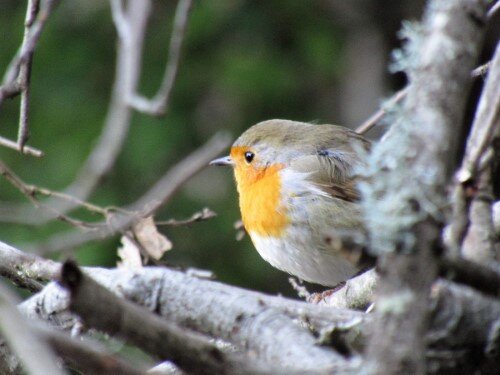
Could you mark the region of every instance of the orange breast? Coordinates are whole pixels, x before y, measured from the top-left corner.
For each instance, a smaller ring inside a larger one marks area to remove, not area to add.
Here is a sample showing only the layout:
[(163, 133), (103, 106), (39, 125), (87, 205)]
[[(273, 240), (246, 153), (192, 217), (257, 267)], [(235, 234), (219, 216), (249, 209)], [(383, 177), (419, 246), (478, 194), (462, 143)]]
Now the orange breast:
[(235, 174), (239, 195), (239, 201), (242, 218), (243, 223), (247, 231), (256, 233), (263, 236), (280, 236), (288, 223), (288, 219), (286, 213), (286, 209), (281, 203), (281, 184), (279, 172), (283, 167), (279, 165), (258, 169), (248, 165), (237, 165), (235, 169)]

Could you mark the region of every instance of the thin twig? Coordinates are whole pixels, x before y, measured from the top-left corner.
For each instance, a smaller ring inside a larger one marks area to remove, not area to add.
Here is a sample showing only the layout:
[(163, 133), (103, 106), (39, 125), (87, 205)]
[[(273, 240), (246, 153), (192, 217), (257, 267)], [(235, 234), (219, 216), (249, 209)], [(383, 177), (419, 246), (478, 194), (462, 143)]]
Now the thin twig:
[(76, 247), (95, 240), (101, 240), (122, 232), (126, 230), (142, 218), (153, 215), (159, 208), (166, 204), (184, 183), (195, 174), (204, 168), (208, 162), (225, 149), (230, 144), (230, 139), (229, 135), (222, 133), (216, 135), (211, 139), (202, 147), (191, 154), (172, 168), (148, 191), (134, 203), (124, 208), (128, 212), (136, 212), (136, 215), (109, 215), (108, 219), (105, 223), (95, 224), (96, 226), (106, 224), (106, 226), (91, 232), (84, 233), (78, 232), (71, 232), (60, 235), (56, 235), (45, 242), (37, 246), (34, 251), (44, 254), (70, 250)]
[(32, 329), (40, 336), (44, 338), (56, 353), (64, 359), (68, 363), (69, 367), (79, 370), (86, 374), (109, 374), (132, 375), (138, 375), (145, 374), (146, 365), (139, 368), (109, 352), (101, 343), (94, 340), (87, 339), (83, 340), (79, 338), (75, 339), (68, 334), (37, 324), (32, 326)]
[[(112, 15), (119, 33), (114, 84), (104, 126), (101, 133), (92, 150), (76, 175), (75, 179), (64, 189), (64, 193), (74, 197), (79, 200), (85, 201), (105, 175), (111, 170), (125, 142), (131, 123), (131, 116), (132, 112), (126, 101), (131, 92), (135, 91), (142, 64), (142, 50), (147, 20), (150, 12), (151, 0), (131, 1), (125, 10), (121, 0), (115, 0), (111, 3), (114, 8)], [(4, 204), (1, 208), (0, 220), (25, 224), (40, 225), (58, 217), (34, 210), (31, 205), (8, 205)], [(79, 205), (69, 201), (62, 201), (54, 199), (47, 201), (47, 205), (64, 214)], [(123, 27), (117, 23), (126, 22), (128, 32), (123, 33)]]
[(498, 44), (493, 58), (491, 61), (491, 65), (485, 86), (476, 113), (467, 145), (462, 165), (456, 176), (458, 181), (463, 184), (473, 179), (477, 171), (478, 164), (482, 156), (490, 144), (496, 129), (500, 124), (500, 96), (498, 92), (500, 85), (500, 44)]
[[(19, 122), (17, 141), (18, 146), (21, 152), (23, 152), (24, 147), (29, 138), (29, 125), (28, 120), (30, 97), (30, 85), (31, 71), (34, 51), (29, 51), (25, 59), (21, 64), (19, 71), (18, 80), (19, 88), (21, 92), (21, 96)], [(30, 36), (31, 28), (39, 10), (39, 0), (29, 0), (28, 3), (25, 21), (25, 26), (22, 46), (26, 45), (27, 40)], [(23, 47), (22, 47), (21, 50), (23, 54)]]
[(476, 182), (478, 172), (481, 168), (480, 164), (487, 149), (491, 143), (495, 132), (500, 125), (500, 95), (498, 95), (498, 87), (500, 87), (500, 45), (498, 45), (491, 63), (486, 81), (476, 112), (469, 137), (466, 144), (465, 154), (460, 168), (455, 175), (455, 184), (453, 188), (452, 205), (452, 219), (448, 230), (447, 245), (450, 251), (454, 255), (458, 255), (469, 225), (469, 210), (470, 202), (472, 197), (466, 193), (467, 186), (473, 186)]
[(180, 60), (182, 47), (186, 31), (189, 18), (189, 14), (192, 6), (192, 0), (179, 0), (176, 11), (175, 16), (173, 29), (169, 47), (168, 58), (162, 83), (156, 95), (150, 100), (139, 94), (133, 93), (129, 100), (129, 105), (141, 112), (155, 116), (162, 116), (166, 113), (176, 78)]
[[(400, 90), (393, 95), (385, 104), (386, 108), (381, 108), (372, 115), (359, 126), (355, 131), (360, 134), (364, 134), (371, 130), (375, 126), (384, 118), (387, 113), (387, 109), (402, 101), (406, 96), (408, 92), (409, 87), (407, 86)], [(490, 67), (491, 62), (488, 62), (474, 69), (471, 73), (471, 78), (483, 77), (486, 75)]]
[(491, 18), (496, 14), (496, 12), (500, 10), (500, 1), (497, 1), (489, 10), (487, 14), (488, 18), (492, 19)]
[[(387, 112), (387, 108), (381, 108), (377, 111), (355, 130), (358, 134), (365, 134), (370, 130), (385, 116)], [(403, 100), (406, 96), (408, 92), (408, 86), (400, 90), (389, 99), (386, 105), (387, 107), (391, 107), (396, 104)]]
[(42, 31), (50, 15), (60, 0), (45, 0), (40, 8), (40, 0), (29, 0), (26, 13), (24, 35), (20, 50), (9, 65), (2, 84), (0, 87), (0, 107), (5, 98), (11, 98), (21, 94), (19, 122), (17, 141), (14, 148), (6, 144), (11, 141), (5, 140), (1, 144), (18, 150), (22, 153), (33, 154), (33, 149), (30, 148), (25, 151), (25, 145), (29, 138), (29, 124), (28, 120), (30, 97), (30, 80), (33, 55)]
[(95, 224), (72, 218), (57, 211), (56, 209), (41, 202), (36, 197), (36, 192), (44, 191), (44, 189), (34, 187), (27, 184), (18, 176), (4, 163), (0, 159), (0, 174), (32, 202), (36, 207), (40, 207), (49, 212), (59, 220), (67, 223), (78, 228), (94, 229), (100, 224)]
[(23, 152), (25, 154), (37, 157), (41, 157), (45, 155), (43, 153), (42, 151), (32, 147), (28, 146), (25, 145), (22, 150), (20, 148), (18, 144), (18, 143), (0, 136), (0, 145), (11, 149)]
[(183, 226), (190, 225), (196, 222), (205, 221), (218, 215), (216, 213), (207, 208), (203, 208), (202, 211), (197, 212), (192, 215), (188, 219), (180, 220), (171, 219), (164, 221), (155, 221), (156, 226)]

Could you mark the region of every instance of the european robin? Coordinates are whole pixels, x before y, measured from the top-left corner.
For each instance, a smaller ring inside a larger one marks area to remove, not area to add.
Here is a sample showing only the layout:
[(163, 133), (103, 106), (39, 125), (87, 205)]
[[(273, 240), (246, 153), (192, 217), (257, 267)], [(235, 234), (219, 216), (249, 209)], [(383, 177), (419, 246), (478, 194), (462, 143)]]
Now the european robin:
[(360, 272), (363, 266), (359, 264), (360, 256), (354, 255), (337, 240), (362, 231), (355, 172), (355, 168), (362, 162), (362, 154), (370, 148), (369, 141), (349, 129), (333, 125), (317, 125), (285, 120), (268, 120), (248, 128), (232, 145), (230, 155), (211, 161), (211, 165), (233, 166), (238, 193), (241, 215), (244, 226), (259, 254), (274, 267), (307, 281), (328, 286), (334, 286)]

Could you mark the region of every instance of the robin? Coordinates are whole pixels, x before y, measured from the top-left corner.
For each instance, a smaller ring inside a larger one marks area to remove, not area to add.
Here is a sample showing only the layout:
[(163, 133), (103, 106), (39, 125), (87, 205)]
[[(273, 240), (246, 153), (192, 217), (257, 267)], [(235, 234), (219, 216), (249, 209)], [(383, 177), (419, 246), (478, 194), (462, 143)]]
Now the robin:
[(370, 142), (347, 128), (333, 125), (317, 125), (285, 120), (270, 120), (256, 124), (244, 132), (232, 145), (229, 156), (214, 160), (209, 164), (233, 167), (238, 192), (241, 215), (244, 226), (259, 254), (274, 267), (307, 281), (327, 286), (335, 286), (363, 270), (362, 258), (352, 246), (346, 248), (344, 239), (362, 232), (362, 226), (359, 206), (355, 170), (362, 162), (362, 155), (369, 150)]

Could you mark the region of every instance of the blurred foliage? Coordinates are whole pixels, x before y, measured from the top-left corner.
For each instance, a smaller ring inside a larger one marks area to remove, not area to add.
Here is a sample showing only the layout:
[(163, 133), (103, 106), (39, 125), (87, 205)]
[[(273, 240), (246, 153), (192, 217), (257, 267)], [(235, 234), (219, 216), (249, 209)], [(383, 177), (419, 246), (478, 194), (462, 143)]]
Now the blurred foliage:
[[(137, 199), (167, 170), (220, 129), (228, 129), (235, 137), (251, 124), (270, 118), (285, 118), (308, 121), (315, 120), (335, 123), (338, 119), (331, 117), (334, 106), (329, 100), (342, 73), (344, 32), (331, 18), (319, 2), (274, 0), (266, 1), (217, 0), (195, 2), (177, 82), (168, 114), (161, 120), (135, 113), (127, 141), (115, 167), (89, 200), (100, 205), (125, 205)], [(43, 150), (47, 156), (41, 159), (20, 155), (12, 150), (0, 149), (0, 157), (28, 182), (60, 191), (72, 180), (100, 133), (106, 113), (113, 79), (116, 37), (107, 2), (64, 0), (48, 23), (35, 54), (32, 78), (32, 97), (30, 119), (32, 137), (29, 144)], [(217, 218), (188, 227), (161, 229), (174, 242), (174, 249), (164, 257), (169, 264), (210, 269), (224, 282), (271, 292), (292, 293), (285, 274), (275, 270), (260, 258), (248, 238), (237, 243), (233, 224), (239, 217), (236, 194), (230, 170), (208, 168), (190, 181), (182, 190), (158, 215), (158, 219), (183, 218), (206, 206), (217, 212)], [(152, 95), (159, 86), (164, 68), (175, 3), (171, 1), (155, 1), (144, 50), (144, 65), (140, 88), (143, 94)], [(1, 32), (0, 67), (3, 72), (22, 40), (25, 1), (1, 1), (0, 6), (0, 28)], [(21, 247), (28, 243), (36, 243), (59, 231), (72, 229), (62, 222), (41, 227), (1, 224), (0, 238)], [(84, 264), (115, 265), (118, 239), (114, 239), (82, 247), (77, 252), (77, 259)], [(1, 135), (16, 138), (19, 98), (5, 102), (0, 112)], [(23, 202), (27, 200), (1, 179), (0, 184), (0, 199)], [(89, 216), (77, 210), (76, 215)]]

